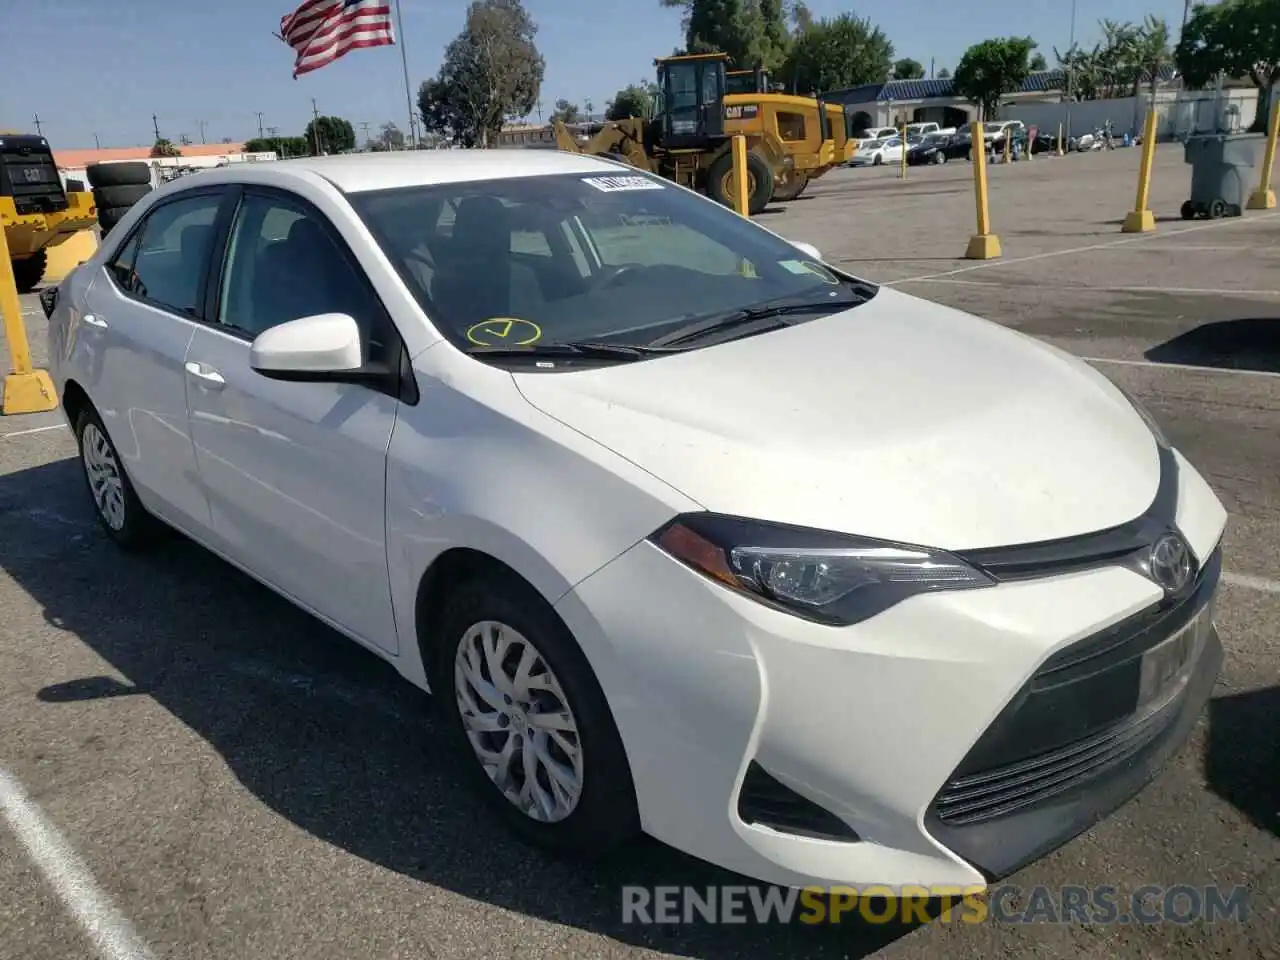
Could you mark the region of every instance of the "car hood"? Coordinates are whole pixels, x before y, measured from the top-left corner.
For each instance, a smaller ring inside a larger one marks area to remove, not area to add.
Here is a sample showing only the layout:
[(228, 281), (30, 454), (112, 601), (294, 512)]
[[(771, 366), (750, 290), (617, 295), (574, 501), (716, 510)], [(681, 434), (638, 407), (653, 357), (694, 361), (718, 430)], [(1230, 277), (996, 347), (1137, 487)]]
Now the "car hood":
[(1121, 392), (1084, 362), (1002, 326), (883, 287), (869, 303), (789, 328), (652, 360), (557, 374), (516, 373), (517, 386), (535, 408), (596, 440), (712, 511), (956, 550), (1042, 541), (1092, 532), (1129, 521), (1149, 507), (1159, 485), (1159, 456), (1152, 433)]

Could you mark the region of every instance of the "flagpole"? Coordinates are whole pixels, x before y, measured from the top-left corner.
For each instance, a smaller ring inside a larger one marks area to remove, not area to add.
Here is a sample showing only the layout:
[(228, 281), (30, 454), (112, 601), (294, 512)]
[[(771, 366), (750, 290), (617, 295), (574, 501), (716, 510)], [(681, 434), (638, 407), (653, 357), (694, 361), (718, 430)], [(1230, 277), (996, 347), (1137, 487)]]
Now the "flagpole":
[(402, 61), (406, 98), (409, 114), (409, 133), (411, 145), (416, 149), (418, 145), (417, 129), (407, 62), (407, 54), (405, 44), (403, 23), (400, 5), (400, 0), (395, 0), (395, 7), (397, 22), (397, 29), (400, 35), (399, 43)]

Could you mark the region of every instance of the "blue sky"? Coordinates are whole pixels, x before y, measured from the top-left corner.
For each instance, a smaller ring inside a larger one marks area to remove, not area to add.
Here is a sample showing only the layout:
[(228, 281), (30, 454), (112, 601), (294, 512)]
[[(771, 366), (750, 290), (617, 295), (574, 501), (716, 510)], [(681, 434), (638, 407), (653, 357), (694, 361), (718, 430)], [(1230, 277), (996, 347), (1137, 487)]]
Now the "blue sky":
[[(54, 148), (93, 147), (95, 132), (104, 147), (151, 144), (153, 112), (158, 115), (161, 134), (175, 141), (184, 133), (200, 143), (202, 120), (208, 142), (256, 135), (259, 110), (265, 126), (277, 126), (281, 134), (300, 133), (310, 115), (313, 96), (321, 112), (338, 115), (373, 129), (390, 119), (407, 128), (407, 110), (399, 51), (391, 48), (360, 51), (296, 81), (291, 77), (292, 51), (271, 35), (295, 0), (38, 0), (28, 3), (0, 0), (0, 35), (21, 41), (6, 44), (0, 128), (30, 129), (36, 111)], [(559, 97), (582, 103), (590, 97), (597, 112), (619, 87), (652, 74), (652, 58), (669, 53), (681, 40), (679, 11), (660, 8), (658, 0), (524, 0), (539, 29), (537, 43), (548, 64), (543, 89), (544, 111)], [(829, 16), (850, 10), (872, 17), (890, 36), (898, 55), (953, 68), (967, 45), (992, 36), (1032, 34), (1052, 63), (1052, 46), (1068, 46), (1071, 4), (1066, 0), (985, 0), (971, 4), (932, 0), (903, 0), (859, 7), (840, 0), (809, 0), (814, 15)], [(401, 0), (412, 86), (436, 73), (445, 46), (461, 30), (467, 0)], [(1077, 0), (1077, 39), (1083, 44), (1097, 40), (1097, 19), (1140, 20), (1147, 12), (1166, 17), (1176, 32), (1182, 17), (1183, 0)]]

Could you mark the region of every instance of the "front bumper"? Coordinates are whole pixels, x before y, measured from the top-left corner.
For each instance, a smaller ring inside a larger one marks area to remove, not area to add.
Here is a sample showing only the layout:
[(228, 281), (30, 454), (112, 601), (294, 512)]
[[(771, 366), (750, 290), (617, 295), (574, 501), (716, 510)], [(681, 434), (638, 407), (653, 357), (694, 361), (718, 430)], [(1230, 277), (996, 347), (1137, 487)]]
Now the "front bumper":
[[(1123, 566), (1103, 566), (979, 590), (918, 596), (852, 628), (832, 629), (765, 607), (696, 575), (648, 541), (638, 544), (564, 596), (557, 608), (588, 654), (615, 715), (633, 773), (645, 831), (680, 850), (764, 882), (798, 886), (973, 887), (1004, 875), (1069, 840), (1133, 795), (1187, 736), (1212, 688), (1223, 656), (1214, 630), (1206, 627), (1169, 703), (1147, 704), (1136, 717), (1136, 657), (1202, 609), (1211, 621), (1225, 511), (1197, 473), (1178, 457), (1177, 523), (1200, 563), (1200, 582), (1192, 596), (1171, 609), (1156, 584)], [(1082, 668), (1080, 653), (1107, 647), (1104, 670)], [(1055, 677), (1079, 681), (1064, 699)]]

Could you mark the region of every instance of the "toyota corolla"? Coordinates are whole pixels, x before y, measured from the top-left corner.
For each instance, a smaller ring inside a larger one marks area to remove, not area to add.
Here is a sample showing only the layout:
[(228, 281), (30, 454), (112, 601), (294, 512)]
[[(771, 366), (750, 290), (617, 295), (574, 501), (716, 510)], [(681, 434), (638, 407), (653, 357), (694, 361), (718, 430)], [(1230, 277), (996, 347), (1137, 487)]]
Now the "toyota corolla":
[(79, 446), (88, 493), (106, 534), (131, 550), (174, 527), (388, 661), (439, 701), (443, 726), (495, 810), (530, 842), (598, 855), (642, 831), (721, 866), (778, 884), (985, 884), (1056, 848), (1134, 795), (1187, 736), (1211, 690), (1223, 656), (1213, 623), (1225, 511), (1213, 491), (1134, 400), (1085, 363), (1015, 331), (842, 273), (818, 254), (675, 184), (600, 158), (536, 151), (454, 151), (243, 164), (180, 179), (144, 197), (91, 258), (49, 294), (51, 370)]

